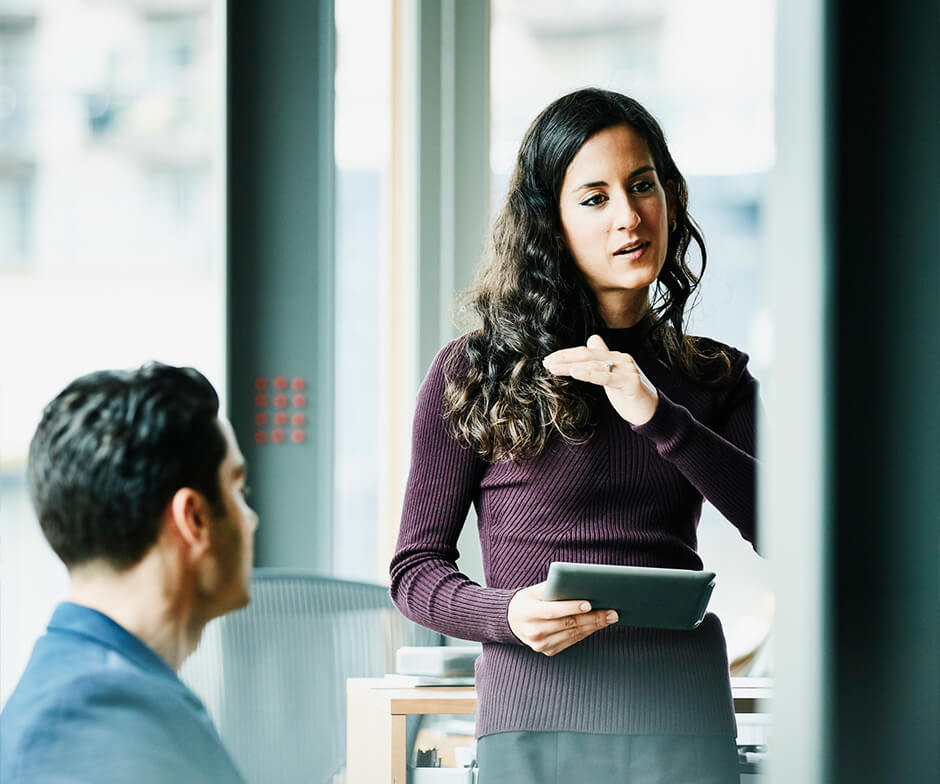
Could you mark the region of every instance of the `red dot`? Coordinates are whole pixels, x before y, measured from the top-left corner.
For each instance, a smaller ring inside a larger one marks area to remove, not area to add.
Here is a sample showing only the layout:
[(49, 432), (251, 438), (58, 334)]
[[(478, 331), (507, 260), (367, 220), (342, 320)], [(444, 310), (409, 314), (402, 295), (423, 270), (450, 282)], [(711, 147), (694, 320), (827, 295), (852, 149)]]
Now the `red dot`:
[(263, 413), (259, 413), (255, 415), (254, 421), (257, 426), (263, 426), (267, 424), (267, 414)]
[(292, 402), (294, 407), (298, 408), (302, 408), (306, 406), (306, 398), (303, 394), (298, 394), (293, 396)]
[(296, 391), (301, 391), (305, 388), (306, 384), (304, 379), (300, 377), (296, 377), (292, 379), (291, 384), (292, 389)]
[(256, 391), (262, 391), (266, 389), (267, 385), (267, 379), (263, 377), (257, 377), (254, 383)]
[(291, 420), (292, 424), (297, 427), (301, 427), (305, 425), (306, 420), (305, 415), (301, 413), (297, 413), (292, 415)]
[(260, 394), (255, 396), (254, 400), (255, 406), (259, 408), (265, 408), (268, 404), (268, 399), (266, 395)]
[(254, 437), (256, 444), (261, 445), (265, 444), (267, 440), (267, 434), (263, 431), (256, 431)]
[(273, 420), (276, 425), (282, 426), (287, 424), (287, 413), (279, 412), (274, 414)]
[(302, 430), (294, 430), (291, 435), (293, 442), (299, 444), (305, 442), (305, 432)]
[(272, 431), (271, 436), (272, 441), (276, 443), (280, 443), (284, 441), (285, 437), (284, 431), (280, 429), (276, 429)]
[(284, 395), (278, 395), (274, 397), (274, 403), (275, 407), (281, 408), (286, 407), (287, 403), (287, 397)]
[(287, 378), (282, 376), (278, 376), (273, 380), (274, 387), (278, 390), (286, 390), (288, 383)]

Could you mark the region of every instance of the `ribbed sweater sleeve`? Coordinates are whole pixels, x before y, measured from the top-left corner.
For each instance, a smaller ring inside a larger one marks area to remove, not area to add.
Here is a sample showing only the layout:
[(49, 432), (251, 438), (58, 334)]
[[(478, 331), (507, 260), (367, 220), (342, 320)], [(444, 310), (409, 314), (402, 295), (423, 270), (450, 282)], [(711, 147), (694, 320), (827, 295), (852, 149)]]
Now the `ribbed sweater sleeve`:
[(756, 466), (755, 417), (757, 402), (757, 383), (746, 369), (747, 356), (740, 352), (734, 361), (727, 393), (724, 397), (714, 429), (704, 425), (685, 407), (673, 401), (660, 390), (658, 407), (650, 421), (633, 429), (653, 443), (659, 455), (677, 468), (689, 482), (739, 530), (744, 538), (756, 546), (755, 505)]
[(420, 624), (445, 634), (467, 640), (521, 644), (509, 628), (506, 610), (514, 591), (482, 587), (457, 570), (456, 562), (458, 556), (457, 541), (471, 504), (477, 492), (485, 464), (473, 450), (458, 444), (443, 418), (444, 362), (456, 346), (455, 342), (445, 347), (436, 357), (419, 391), (413, 427), (411, 464), (406, 490), (397, 548), (390, 567), (390, 590), (393, 601), (405, 616)]

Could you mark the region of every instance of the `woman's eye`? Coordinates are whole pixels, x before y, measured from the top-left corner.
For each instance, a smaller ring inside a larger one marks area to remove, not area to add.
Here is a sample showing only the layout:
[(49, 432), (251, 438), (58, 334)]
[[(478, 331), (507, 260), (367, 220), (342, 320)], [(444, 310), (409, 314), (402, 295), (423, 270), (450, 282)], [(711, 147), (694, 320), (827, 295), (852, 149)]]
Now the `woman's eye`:
[(583, 201), (580, 204), (583, 206), (597, 206), (605, 201), (606, 197), (602, 194), (596, 194)]
[(650, 191), (655, 188), (655, 183), (651, 180), (644, 180), (635, 184), (632, 189), (634, 192), (641, 193), (645, 193)]

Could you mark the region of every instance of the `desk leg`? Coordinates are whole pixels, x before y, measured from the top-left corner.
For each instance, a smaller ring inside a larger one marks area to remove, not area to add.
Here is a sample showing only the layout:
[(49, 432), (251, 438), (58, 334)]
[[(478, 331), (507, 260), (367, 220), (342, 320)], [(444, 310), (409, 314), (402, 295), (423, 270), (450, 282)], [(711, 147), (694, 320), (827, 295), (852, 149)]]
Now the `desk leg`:
[[(347, 769), (346, 784), (390, 784), (394, 781), (392, 761), (394, 717), (389, 715), (387, 707), (373, 696), (372, 700), (367, 689), (356, 687), (350, 682), (347, 693)], [(404, 746), (404, 729), (401, 744), (402, 750)], [(400, 780), (405, 784), (405, 779), (403, 775)]]
[(391, 747), (390, 751), (391, 761), (391, 784), (407, 784), (407, 752), (406, 745), (407, 723), (407, 716), (403, 714), (392, 714), (391, 719)]

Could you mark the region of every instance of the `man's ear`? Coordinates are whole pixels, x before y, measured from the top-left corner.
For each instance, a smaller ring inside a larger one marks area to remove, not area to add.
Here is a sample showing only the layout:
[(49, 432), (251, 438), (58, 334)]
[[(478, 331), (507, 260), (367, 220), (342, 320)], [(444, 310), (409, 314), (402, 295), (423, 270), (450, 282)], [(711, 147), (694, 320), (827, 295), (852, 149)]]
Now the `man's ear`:
[(193, 555), (200, 555), (209, 550), (211, 543), (211, 524), (209, 504), (203, 494), (191, 488), (180, 488), (172, 497), (168, 506), (169, 523), (173, 534)]

